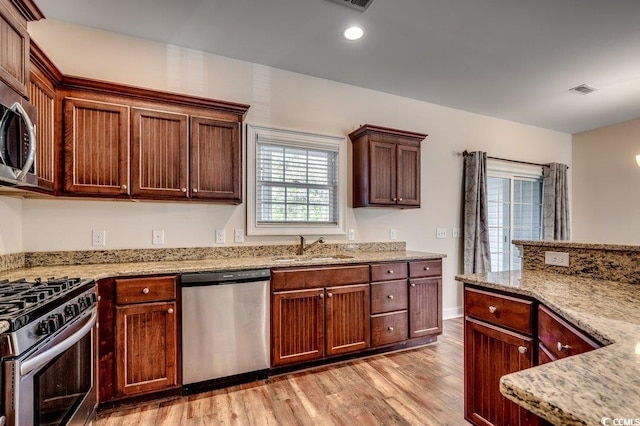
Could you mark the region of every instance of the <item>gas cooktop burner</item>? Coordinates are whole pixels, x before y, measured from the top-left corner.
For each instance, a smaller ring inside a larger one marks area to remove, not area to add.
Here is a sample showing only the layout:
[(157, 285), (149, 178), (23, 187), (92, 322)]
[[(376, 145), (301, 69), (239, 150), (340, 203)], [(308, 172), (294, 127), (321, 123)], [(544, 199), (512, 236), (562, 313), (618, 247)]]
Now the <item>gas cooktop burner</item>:
[(24, 279), (13, 281), (4, 280), (0, 282), (0, 320), (9, 321), (11, 332), (32, 321), (48, 309), (64, 303), (94, 284), (92, 280), (84, 280), (77, 278), (61, 277), (63, 278), (49, 278), (45, 280), (38, 278), (32, 281)]

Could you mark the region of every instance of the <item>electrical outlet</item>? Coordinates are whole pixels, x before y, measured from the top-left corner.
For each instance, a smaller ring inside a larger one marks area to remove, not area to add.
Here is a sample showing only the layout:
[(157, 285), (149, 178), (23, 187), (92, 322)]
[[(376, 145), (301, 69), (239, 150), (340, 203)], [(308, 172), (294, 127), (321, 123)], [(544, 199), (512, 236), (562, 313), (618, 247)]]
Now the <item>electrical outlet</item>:
[(548, 265), (560, 266), (565, 267), (569, 267), (569, 254), (567, 253), (561, 252), (545, 251), (545, 264)]
[(216, 229), (215, 232), (215, 241), (217, 244), (221, 244), (225, 243), (225, 230), (223, 229)]
[(155, 245), (163, 245), (164, 243), (164, 230), (152, 230), (152, 244)]
[(396, 240), (397, 238), (397, 230), (393, 228), (392, 227), (389, 231), (389, 239), (392, 240)]
[(447, 229), (445, 228), (437, 228), (436, 231), (436, 238), (439, 239), (446, 239), (447, 237)]
[(351, 241), (355, 240), (355, 230), (353, 229), (349, 229), (348, 232), (348, 240)]
[(453, 228), (452, 233), (452, 238), (461, 238), (462, 236), (462, 232), (461, 228)]
[(95, 246), (105, 246), (106, 244), (106, 231), (104, 230), (92, 230), (92, 245)]
[(243, 243), (244, 241), (244, 230), (242, 229), (235, 229), (234, 232), (234, 242), (237, 243)]

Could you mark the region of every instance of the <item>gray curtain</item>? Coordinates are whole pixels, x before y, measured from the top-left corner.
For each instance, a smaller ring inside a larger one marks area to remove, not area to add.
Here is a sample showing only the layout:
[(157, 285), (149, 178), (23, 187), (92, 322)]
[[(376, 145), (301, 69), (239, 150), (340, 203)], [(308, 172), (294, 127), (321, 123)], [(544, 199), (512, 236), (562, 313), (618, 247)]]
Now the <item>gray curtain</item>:
[(570, 234), (569, 211), (568, 202), (568, 191), (567, 174), (568, 166), (560, 163), (549, 163), (543, 169), (543, 238), (546, 240), (570, 240)]
[(476, 273), (489, 272), (491, 268), (488, 223), (487, 188), (487, 173), (486, 169), (487, 157), (485, 152), (479, 151), (465, 154), (464, 161), (464, 273)]

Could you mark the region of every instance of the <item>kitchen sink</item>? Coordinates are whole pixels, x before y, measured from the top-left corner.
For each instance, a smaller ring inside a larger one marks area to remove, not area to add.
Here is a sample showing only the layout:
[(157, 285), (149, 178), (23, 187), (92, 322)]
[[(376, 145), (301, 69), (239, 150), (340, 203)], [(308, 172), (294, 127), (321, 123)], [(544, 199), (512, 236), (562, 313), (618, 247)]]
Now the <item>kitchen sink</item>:
[(315, 255), (293, 256), (289, 256), (277, 257), (273, 260), (277, 262), (287, 263), (291, 263), (303, 261), (323, 261), (334, 260), (351, 259), (354, 257), (347, 255), (338, 254), (334, 255)]

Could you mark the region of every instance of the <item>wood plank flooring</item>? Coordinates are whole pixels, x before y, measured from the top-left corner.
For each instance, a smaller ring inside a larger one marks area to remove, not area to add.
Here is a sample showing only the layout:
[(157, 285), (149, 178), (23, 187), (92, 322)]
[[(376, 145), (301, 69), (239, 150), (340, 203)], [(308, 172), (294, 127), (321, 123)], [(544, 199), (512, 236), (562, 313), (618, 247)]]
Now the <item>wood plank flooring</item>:
[(270, 378), (266, 380), (158, 403), (149, 403), (125, 410), (99, 414), (98, 419), (94, 424), (101, 426), (122, 425), (356, 425), (466, 425), (463, 414), (463, 319), (444, 320), (444, 334), (438, 337), (439, 343), (430, 346), (356, 360)]

